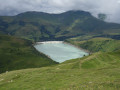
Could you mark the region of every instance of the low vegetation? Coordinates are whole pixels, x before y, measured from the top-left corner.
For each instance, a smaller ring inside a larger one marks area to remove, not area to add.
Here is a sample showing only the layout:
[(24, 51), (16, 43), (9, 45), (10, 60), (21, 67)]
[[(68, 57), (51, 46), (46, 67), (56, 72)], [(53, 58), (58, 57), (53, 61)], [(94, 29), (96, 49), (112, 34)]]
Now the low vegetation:
[[(90, 51), (91, 52), (100, 52), (98, 51), (106, 52), (110, 52), (120, 50), (120, 40), (117, 40), (109, 38), (98, 37), (96, 38), (89, 37), (87, 38), (87, 37), (83, 39), (82, 37), (78, 38), (80, 37), (76, 38), (72, 38), (65, 41), (68, 42), (82, 48)], [(89, 38), (90, 38), (92, 39), (87, 39)]]
[[(0, 16), (0, 90), (120, 90), (120, 24), (110, 23), (105, 22), (92, 16), (89, 12), (81, 11), (70, 11), (60, 14), (50, 14), (39, 12), (27, 12), (14, 16)], [(89, 56), (85, 56), (82, 58), (75, 59), (66, 61), (60, 64), (52, 60), (43, 54), (38, 52), (33, 46), (33, 41), (45, 41), (48, 40), (63, 40), (76, 46), (90, 51), (91, 52)], [(25, 38), (24, 39), (16, 38), (18, 37)], [(17, 37), (12, 37), (16, 35)]]
[(118, 52), (106, 53), (101, 52), (93, 54), (89, 56), (84, 57), (80, 59), (76, 59), (67, 61), (58, 65), (51, 67), (47, 67), (35, 69), (18, 70), (18, 71), (7, 72), (3, 74), (0, 75), (0, 90), (20, 90), (18, 89), (25, 90), (50, 90), (48, 89), (55, 90), (119, 90), (120, 88), (120, 51), (116, 51)]
[(54, 65), (57, 63), (55, 62), (43, 54), (38, 52), (32, 45), (33, 43), (30, 41), (22, 39), (17, 38), (10, 36), (8, 36), (0, 35), (0, 73), (7, 71), (14, 70), (29, 68), (37, 68), (45, 66)]

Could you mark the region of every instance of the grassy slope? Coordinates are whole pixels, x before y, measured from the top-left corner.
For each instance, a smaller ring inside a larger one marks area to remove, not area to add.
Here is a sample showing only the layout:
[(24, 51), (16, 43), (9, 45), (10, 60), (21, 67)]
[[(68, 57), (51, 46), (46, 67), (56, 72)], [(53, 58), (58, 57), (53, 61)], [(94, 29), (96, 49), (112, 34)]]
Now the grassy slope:
[[(73, 38), (66, 41), (68, 42), (82, 48), (88, 50), (92, 52), (99, 52), (97, 51), (107, 52), (116, 51), (120, 49), (120, 40), (118, 40), (107, 38), (92, 38), (90, 36), (83, 38), (81, 37), (77, 38)], [(87, 39), (90, 38), (92, 39)]]
[(105, 53), (96, 53), (92, 55), (79, 59), (78, 59), (67, 61), (63, 63), (53, 67), (47, 67), (36, 69), (30, 69), (15, 71), (10, 72), (6, 73), (0, 75), (0, 90), (20, 90), (18, 89), (25, 90), (50, 90), (48, 89), (53, 90), (119, 90), (120, 88), (120, 55), (119, 57), (120, 52), (118, 51), (119, 52)]
[(51, 65), (53, 65), (57, 63), (53, 61), (44, 55), (36, 51), (32, 45), (32, 42), (27, 40), (17, 38), (9, 36), (2, 36), (4, 35), (0, 36), (0, 73), (3, 72), (11, 70), (23, 69), (28, 68), (34, 68), (46, 66)]

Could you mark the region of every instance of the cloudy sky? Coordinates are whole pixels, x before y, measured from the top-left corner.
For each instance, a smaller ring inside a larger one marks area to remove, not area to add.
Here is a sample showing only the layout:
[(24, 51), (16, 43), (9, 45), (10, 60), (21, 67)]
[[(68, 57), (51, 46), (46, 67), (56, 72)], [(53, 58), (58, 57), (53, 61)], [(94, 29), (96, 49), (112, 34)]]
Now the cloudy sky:
[(108, 15), (108, 16), (107, 20), (112, 22), (116, 22), (120, 23), (120, 0), (0, 0), (0, 15), (15, 15), (22, 12), (31, 11), (38, 11), (52, 13), (59, 13), (64, 12), (70, 10), (82, 10), (91, 12), (94, 16), (97, 16), (98, 13), (103, 13)]

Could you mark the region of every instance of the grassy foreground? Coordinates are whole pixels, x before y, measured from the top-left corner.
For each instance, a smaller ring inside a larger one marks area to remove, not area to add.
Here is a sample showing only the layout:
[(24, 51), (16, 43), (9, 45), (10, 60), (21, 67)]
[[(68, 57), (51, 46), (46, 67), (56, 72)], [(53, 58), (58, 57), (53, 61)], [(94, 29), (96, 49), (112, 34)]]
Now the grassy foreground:
[(0, 90), (119, 90), (120, 88), (120, 51), (116, 51), (118, 52), (106, 53), (104, 53), (100, 52), (80, 59), (76, 59), (64, 62), (64, 63), (51, 67), (46, 67), (34, 69), (19, 70), (17, 71), (8, 72), (1, 74), (0, 75)]
[(0, 35), (0, 73), (7, 71), (14, 70), (29, 68), (36, 68), (46, 66), (53, 65), (57, 63), (55, 62), (43, 54), (36, 51), (34, 47), (32, 46), (32, 42), (27, 40), (17, 38), (10, 36), (6, 36)]

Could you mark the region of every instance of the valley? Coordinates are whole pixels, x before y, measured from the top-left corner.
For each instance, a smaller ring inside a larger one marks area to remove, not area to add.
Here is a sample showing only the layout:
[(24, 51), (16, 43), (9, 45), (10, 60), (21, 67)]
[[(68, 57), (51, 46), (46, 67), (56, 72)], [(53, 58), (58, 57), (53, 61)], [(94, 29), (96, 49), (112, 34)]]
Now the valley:
[(79, 49), (81, 48), (76, 48), (76, 47), (67, 43), (60, 41), (47, 41), (45, 42), (39, 42), (34, 46), (36, 49), (37, 50), (40, 52), (41, 52), (47, 55), (53, 60), (60, 63), (65, 61), (68, 60), (78, 58), (83, 57), (88, 55), (88, 53), (83, 50)]
[[(93, 17), (89, 12), (83, 11), (69, 11), (59, 14), (50, 14), (41, 12), (37, 12), (31, 11), (33, 12), (27, 12), (19, 14), (15, 16), (0, 16), (0, 90), (119, 90), (120, 88), (120, 24), (106, 22), (97, 18)], [(89, 55), (86, 51), (85, 50), (89, 51)]]

